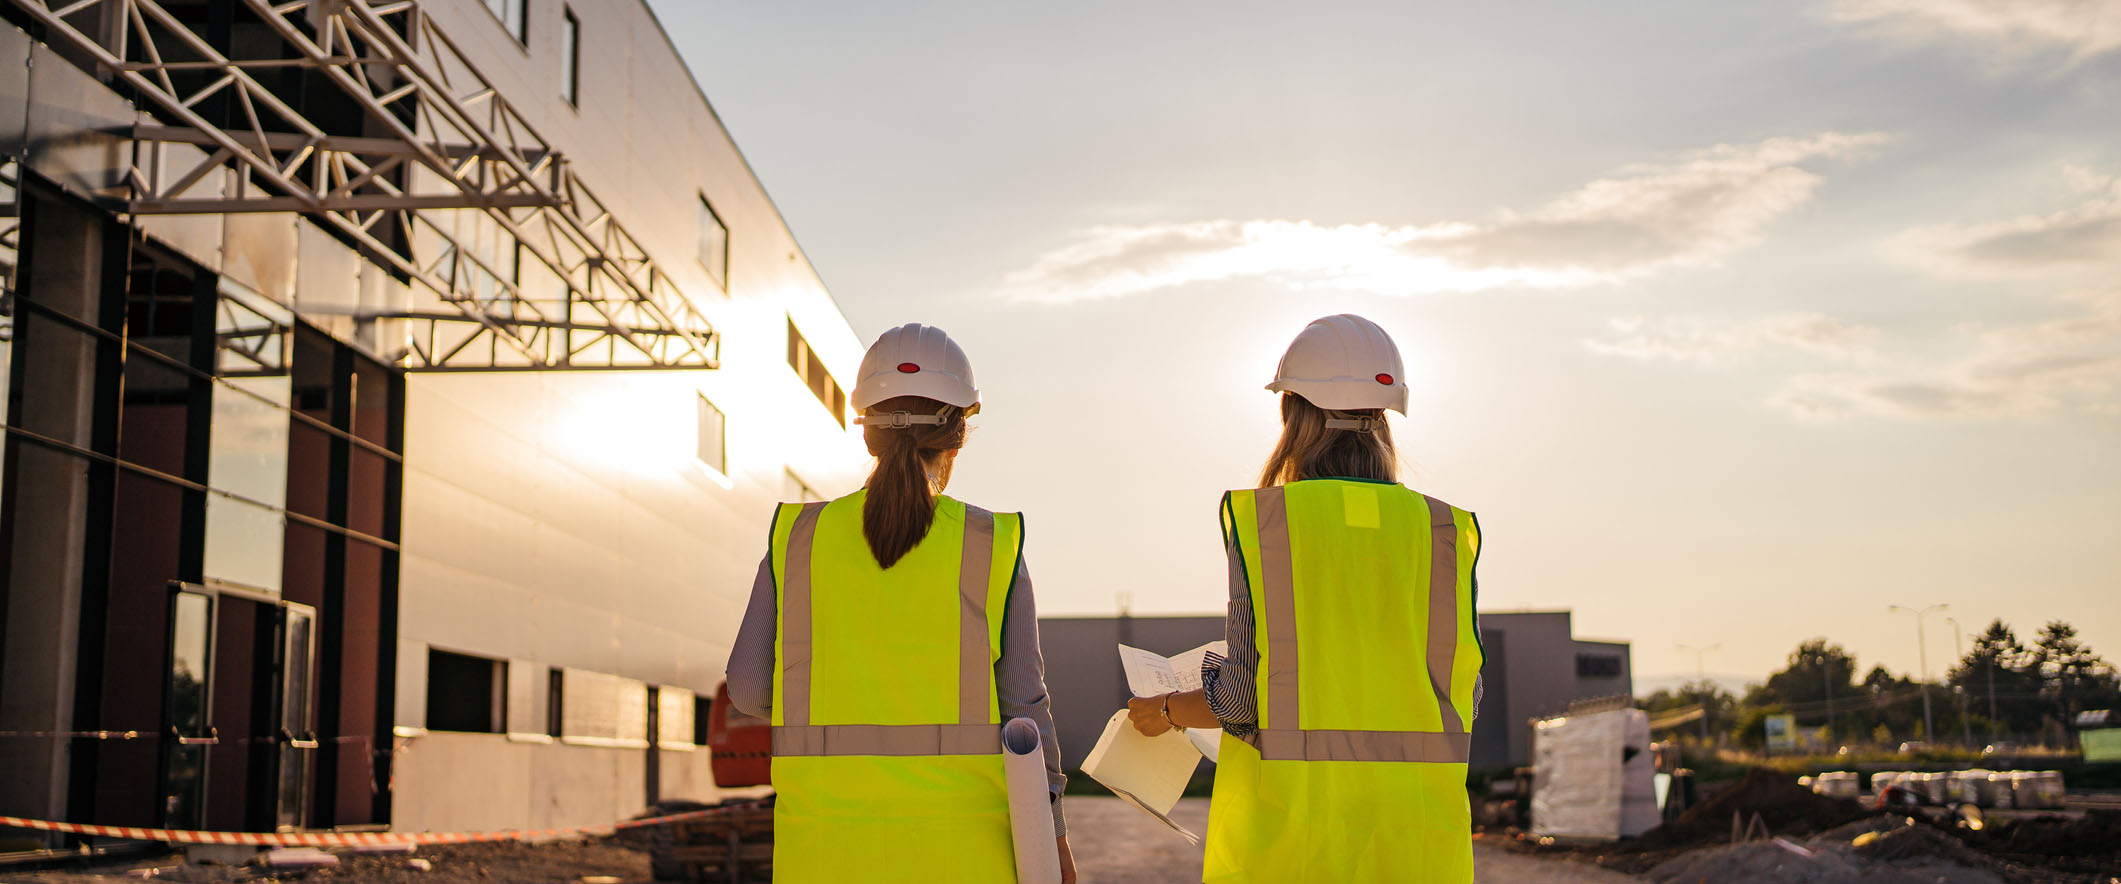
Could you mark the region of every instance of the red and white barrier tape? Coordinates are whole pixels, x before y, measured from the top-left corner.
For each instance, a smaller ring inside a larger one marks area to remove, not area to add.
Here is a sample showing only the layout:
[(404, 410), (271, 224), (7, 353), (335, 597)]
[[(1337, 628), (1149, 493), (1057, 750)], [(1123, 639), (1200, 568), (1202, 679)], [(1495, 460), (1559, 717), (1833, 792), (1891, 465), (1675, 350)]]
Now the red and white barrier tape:
[(157, 842), (267, 846), (341, 847), (468, 843), (554, 837), (577, 834), (597, 834), (708, 817), (763, 806), (758, 802), (748, 802), (656, 817), (612, 823), (533, 830), (456, 833), (350, 833), (328, 832), (292, 833), (220, 832), (93, 825), (0, 816), (0, 828), (9, 827)]

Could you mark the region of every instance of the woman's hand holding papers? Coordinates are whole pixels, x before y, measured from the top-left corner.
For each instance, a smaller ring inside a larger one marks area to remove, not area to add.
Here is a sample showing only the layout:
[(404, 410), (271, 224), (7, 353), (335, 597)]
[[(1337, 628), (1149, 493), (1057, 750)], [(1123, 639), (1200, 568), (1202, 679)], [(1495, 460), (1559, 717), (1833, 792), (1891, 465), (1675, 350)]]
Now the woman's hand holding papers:
[(1165, 714), (1167, 700), (1173, 695), (1167, 694), (1154, 697), (1143, 697), (1130, 698), (1128, 702), (1129, 720), (1133, 727), (1144, 736), (1155, 737), (1172, 729), (1173, 723)]

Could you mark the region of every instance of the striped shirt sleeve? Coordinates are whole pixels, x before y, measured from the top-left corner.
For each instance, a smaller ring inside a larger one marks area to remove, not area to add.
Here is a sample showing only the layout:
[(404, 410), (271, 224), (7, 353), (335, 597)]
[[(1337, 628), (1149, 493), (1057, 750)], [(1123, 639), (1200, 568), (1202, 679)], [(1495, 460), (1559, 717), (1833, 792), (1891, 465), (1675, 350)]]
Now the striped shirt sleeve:
[(1256, 647), (1249, 589), (1244, 574), (1240, 552), (1234, 543), (1226, 543), (1230, 587), (1226, 618), (1227, 656), (1210, 653), (1203, 663), (1203, 687), (1207, 702), (1227, 733), (1237, 737), (1244, 737), (1256, 732), (1258, 720), (1255, 678), (1259, 657)]

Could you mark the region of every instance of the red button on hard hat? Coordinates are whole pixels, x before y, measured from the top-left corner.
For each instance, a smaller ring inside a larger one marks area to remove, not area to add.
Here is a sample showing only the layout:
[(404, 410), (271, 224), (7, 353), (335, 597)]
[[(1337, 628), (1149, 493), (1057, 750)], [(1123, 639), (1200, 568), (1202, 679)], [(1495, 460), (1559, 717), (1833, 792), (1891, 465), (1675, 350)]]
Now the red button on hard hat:
[(1375, 378), (1378, 383), (1382, 385), (1391, 385), (1394, 380), (1392, 375), (1385, 373), (1379, 373)]
[(920, 372), (920, 367), (914, 363), (908, 362), (897, 365), (897, 370), (902, 373), (912, 374)]

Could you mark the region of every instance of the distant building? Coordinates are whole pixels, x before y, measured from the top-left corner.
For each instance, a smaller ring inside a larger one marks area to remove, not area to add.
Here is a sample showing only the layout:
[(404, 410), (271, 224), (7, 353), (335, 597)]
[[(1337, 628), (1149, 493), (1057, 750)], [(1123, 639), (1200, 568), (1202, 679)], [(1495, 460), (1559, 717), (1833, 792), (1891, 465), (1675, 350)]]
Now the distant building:
[(863, 348), (643, 0), (363, 0), (283, 4), (215, 0), (0, 1), (0, 578), (0, 814), (123, 826), (258, 830), (318, 828), (476, 829), (608, 823), (660, 798), (715, 798), (700, 726), (744, 607), (776, 500), (817, 500), (855, 488), (867, 463), (845, 396)]
[(1114, 646), (1122, 643), (1166, 655), (1178, 654), (1224, 637), (1224, 619), (1219, 617), (1052, 617), (1040, 619), (1040, 638), (1064, 768), (1075, 771), (1095, 744), (1112, 713), (1124, 707), (1129, 694)]
[[(1475, 724), (1471, 766), (1475, 770), (1528, 764), (1532, 719), (1566, 711), (1571, 702), (1588, 698), (1632, 695), (1630, 644), (1623, 641), (1578, 640), (1572, 634), (1569, 611), (1480, 614), (1480, 628), (1486, 656), (1484, 694)], [(1125, 704), (1128, 693), (1113, 646), (1124, 643), (1169, 656), (1224, 637), (1222, 617), (1042, 618), (1041, 639), (1065, 767), (1075, 770), (1095, 743), (1110, 715)]]
[(1624, 641), (1580, 640), (1573, 636), (1570, 611), (1482, 613), (1479, 621), (1487, 662), (1483, 671), (1486, 681), (1481, 713), (1475, 724), (1471, 767), (1477, 770), (1529, 764), (1531, 748), (1531, 720), (1567, 711), (1571, 701), (1610, 696), (1633, 696), (1630, 644)]

